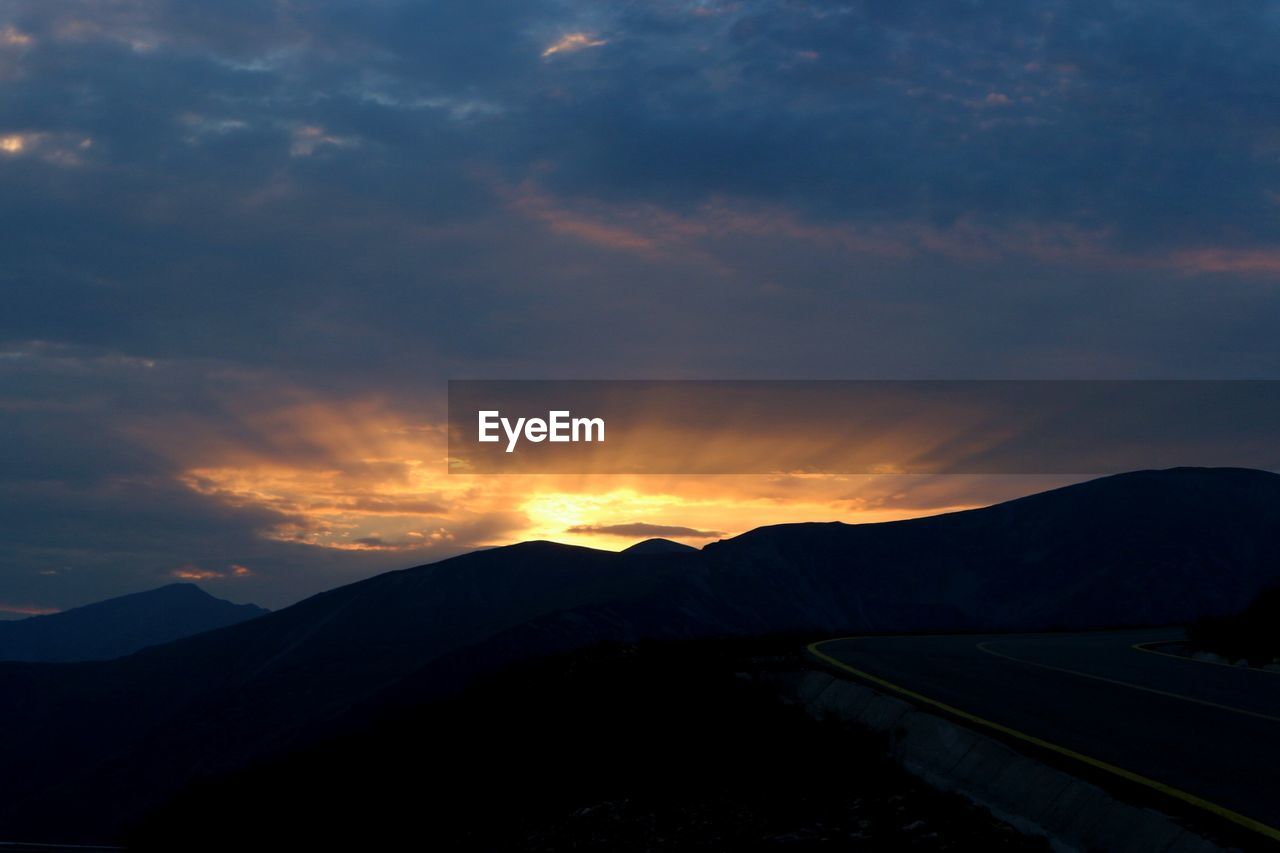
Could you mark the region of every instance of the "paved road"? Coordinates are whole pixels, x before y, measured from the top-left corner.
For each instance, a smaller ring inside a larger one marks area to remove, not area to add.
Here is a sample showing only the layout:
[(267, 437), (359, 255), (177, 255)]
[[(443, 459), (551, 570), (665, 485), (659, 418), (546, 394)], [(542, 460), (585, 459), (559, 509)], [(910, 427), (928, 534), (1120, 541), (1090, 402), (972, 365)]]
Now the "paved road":
[(1182, 639), (1178, 630), (1074, 634), (998, 636), (888, 637), (831, 640), (817, 645), (816, 650), (863, 672), (962, 711), (1149, 778), (1276, 828), (1280, 826), (1280, 674), (1211, 664), (1135, 649), (1134, 644)]

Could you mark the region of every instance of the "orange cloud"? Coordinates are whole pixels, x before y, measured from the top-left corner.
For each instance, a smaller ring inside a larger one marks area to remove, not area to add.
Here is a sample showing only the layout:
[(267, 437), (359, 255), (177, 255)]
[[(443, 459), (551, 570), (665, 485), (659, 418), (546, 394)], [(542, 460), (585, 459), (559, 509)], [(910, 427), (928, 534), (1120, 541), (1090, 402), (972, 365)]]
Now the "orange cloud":
[(575, 32), (564, 35), (545, 49), (541, 56), (546, 58), (556, 54), (574, 52), (589, 48), (599, 47), (608, 43), (607, 39), (599, 39), (582, 32)]
[(354, 146), (359, 143), (355, 138), (338, 136), (326, 132), (324, 128), (311, 125), (294, 128), (292, 135), (292, 142), (290, 148), (290, 155), (294, 157), (309, 157), (322, 147), (345, 148)]
[(601, 215), (599, 211), (575, 211), (542, 191), (530, 182), (526, 182), (517, 187), (495, 187), (511, 209), (528, 218), (542, 223), (555, 232), (576, 238), (584, 242), (612, 249), (636, 252), (648, 252), (656, 248), (660, 238), (656, 235), (643, 233), (652, 222), (627, 223), (612, 217)]
[(235, 564), (228, 566), (226, 570), (205, 569), (193, 563), (186, 563), (169, 571), (167, 575), (177, 579), (191, 581), (205, 581), (247, 577), (252, 576), (253, 572), (243, 565)]
[(82, 155), (92, 147), (94, 141), (89, 137), (82, 137), (74, 134), (58, 133), (33, 132), (13, 132), (0, 135), (0, 156), (10, 157), (37, 156), (44, 162), (59, 166), (70, 167), (83, 165)]
[[(514, 186), (491, 182), (492, 187), (509, 209), (558, 233), (606, 249), (669, 259), (678, 258), (724, 267), (716, 258), (717, 242), (737, 238), (807, 244), (830, 251), (897, 259), (930, 254), (971, 262), (993, 262), (1017, 256), (1047, 263), (1076, 263), (1116, 269), (1175, 269), (1185, 273), (1280, 274), (1280, 250), (1200, 247), (1165, 255), (1130, 253), (1113, 246), (1111, 228), (1088, 229), (1068, 223), (1022, 222), (986, 223), (965, 216), (944, 227), (911, 221), (876, 224), (837, 221), (819, 222), (805, 220), (796, 210), (726, 197), (713, 198), (691, 213), (677, 214), (652, 204), (607, 202), (595, 199), (559, 197), (544, 191), (531, 179)], [(1000, 106), (1002, 95), (996, 93), (987, 102)]]
[(33, 43), (33, 38), (29, 35), (18, 30), (10, 24), (0, 28), (0, 45), (12, 47), (25, 47)]
[(11, 134), (0, 137), (0, 151), (9, 154), (17, 154), (21, 153), (31, 145), (35, 138), (32, 134)]
[(589, 198), (560, 198), (541, 189), (532, 179), (514, 186), (491, 182), (493, 190), (511, 210), (558, 233), (606, 249), (665, 258), (681, 258), (721, 267), (716, 244), (737, 239), (805, 244), (851, 255), (901, 259), (930, 254), (979, 263), (1020, 256), (1048, 262), (1118, 263), (1123, 259), (1109, 248), (1110, 231), (1103, 229), (1087, 230), (1067, 223), (1036, 223), (986, 224), (964, 216), (944, 227), (913, 221), (883, 223), (807, 221), (796, 210), (726, 197), (711, 199), (691, 213), (677, 214), (652, 204), (606, 202)]

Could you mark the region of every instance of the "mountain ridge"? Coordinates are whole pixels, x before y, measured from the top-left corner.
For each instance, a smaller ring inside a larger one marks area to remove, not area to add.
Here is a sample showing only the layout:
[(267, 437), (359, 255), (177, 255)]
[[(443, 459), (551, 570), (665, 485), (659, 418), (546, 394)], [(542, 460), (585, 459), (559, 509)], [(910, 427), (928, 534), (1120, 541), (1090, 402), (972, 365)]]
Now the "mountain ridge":
[(634, 544), (623, 550), (622, 553), (641, 554), (676, 553), (692, 552), (698, 549), (688, 545), (664, 538), (650, 538)]
[[(227, 772), (369, 720), (380, 709), (431, 698), (516, 661), (602, 642), (750, 635), (975, 630), (1036, 630), (1176, 622), (1239, 609), (1264, 586), (1280, 583), (1280, 474), (1230, 469), (1177, 469), (1104, 478), (977, 509), (880, 524), (817, 523), (763, 527), (697, 550), (653, 554), (604, 551), (547, 542), (517, 543), (376, 576), (325, 592), (263, 617), (150, 648), (114, 661), (65, 665), (0, 664), (0, 763), (30, 768), (25, 778), (0, 778), (0, 831), (29, 833), (65, 820), (69, 791), (76, 792), (77, 821), (101, 838), (156, 804), (161, 795), (205, 775)], [(131, 781), (114, 799), (101, 797), (124, 772)]]
[(170, 642), (205, 631), (233, 625), (270, 612), (254, 604), (237, 604), (217, 598), (190, 582), (176, 582), (149, 590), (116, 597), (59, 612), (0, 623), (0, 661), (50, 662), (99, 661), (126, 656), (149, 646)]

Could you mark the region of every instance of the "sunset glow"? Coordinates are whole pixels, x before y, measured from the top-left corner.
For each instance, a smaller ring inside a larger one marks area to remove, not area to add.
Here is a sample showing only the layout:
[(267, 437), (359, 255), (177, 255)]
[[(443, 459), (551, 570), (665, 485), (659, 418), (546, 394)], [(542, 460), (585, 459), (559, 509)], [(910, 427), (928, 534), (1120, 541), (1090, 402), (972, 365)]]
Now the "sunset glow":
[(930, 476), (937, 458), (977, 459), (1019, 446), (1016, 427), (976, 407), (926, 418), (865, 419), (854, 411), (799, 430), (721, 409), (699, 419), (633, 418), (624, 450), (557, 468), (486, 467), (446, 449), (450, 380), (615, 380), (1253, 379), (1275, 374), (1280, 176), (1272, 75), (1276, 20), (1254, 8), (1218, 17), (1190, 4), (989, 7), (955, 3), (908, 15), (889, 4), (527, 2), (503, 16), (487, 4), (267, 4), (254, 16), (173, 3), (15, 2), (0, 11), (0, 80), (9, 108), (0, 127), (0, 197), (7, 213), (0, 337), (0, 494), (5, 600), (60, 608), (186, 578), (273, 608), (376, 573), (535, 537), (616, 550), (653, 535), (701, 546), (761, 525), (807, 521), (875, 522), (977, 506), (1064, 484), (1068, 476)]
[[(295, 462), (260, 457), (222, 435), (188, 433), (172, 451), (181, 458), (196, 452), (208, 460), (185, 468), (180, 481), (192, 492), (227, 505), (265, 511), (275, 520), (258, 531), (263, 538), (344, 551), (402, 551), (408, 560), (531, 539), (542, 539), (618, 551), (648, 536), (646, 529), (670, 529), (664, 537), (698, 546), (763, 525), (807, 521), (876, 522), (972, 507), (1026, 491), (1028, 478), (993, 478), (985, 484), (972, 478), (905, 478), (894, 475), (785, 474), (693, 476), (689, 475), (495, 474), (450, 473), (445, 463), (444, 424), (412, 422), (374, 402), (357, 402), (340, 406), (312, 403), (248, 414), (240, 427), (256, 438), (249, 443), (272, 447)], [(720, 463), (727, 453), (754, 453), (751, 444), (738, 448), (727, 438), (705, 449)]]
[(1280, 705), (1280, 657), (1280, 347), (1280, 9), (1277, 4), (1036, 0), (1021, 3), (743, 0), (523, 0), (519, 2), (0, 0), (0, 758), (0, 848), (183, 851), (439, 848), (458, 851), (847, 849), (1204, 849), (1280, 837), (1280, 753), (1266, 750)]

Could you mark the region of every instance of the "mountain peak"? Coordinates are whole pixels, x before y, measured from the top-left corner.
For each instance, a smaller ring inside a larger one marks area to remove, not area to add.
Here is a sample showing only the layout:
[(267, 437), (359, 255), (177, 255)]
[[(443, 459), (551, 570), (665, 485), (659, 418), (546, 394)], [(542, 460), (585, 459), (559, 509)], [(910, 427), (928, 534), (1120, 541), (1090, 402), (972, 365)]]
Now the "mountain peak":
[(694, 547), (663, 538), (650, 538), (624, 549), (622, 553), (641, 554), (660, 554), (698, 551)]
[(209, 599), (218, 600), (214, 596), (193, 582), (187, 581), (178, 581), (166, 585), (108, 600), (113, 601), (129, 598), (138, 599), (142, 598), (184, 600), (200, 600)]
[(253, 604), (236, 604), (213, 596), (193, 583), (176, 582), (153, 589), (121, 596), (55, 613), (0, 624), (0, 660), (47, 661), (106, 660), (126, 655), (148, 646), (239, 623), (269, 612)]

